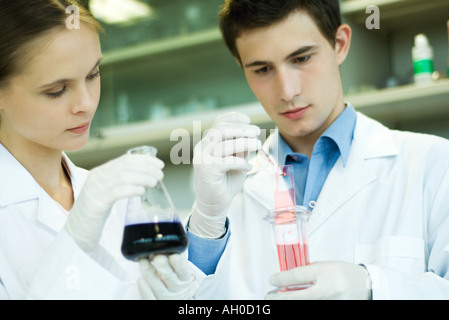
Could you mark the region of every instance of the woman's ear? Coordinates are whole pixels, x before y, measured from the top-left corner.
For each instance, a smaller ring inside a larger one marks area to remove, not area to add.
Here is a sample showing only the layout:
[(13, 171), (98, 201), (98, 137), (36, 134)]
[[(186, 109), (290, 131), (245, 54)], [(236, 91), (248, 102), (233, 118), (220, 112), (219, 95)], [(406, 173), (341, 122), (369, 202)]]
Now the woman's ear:
[(336, 41), (335, 50), (337, 57), (337, 63), (340, 65), (344, 62), (348, 54), (350, 47), (351, 41), (352, 31), (349, 25), (345, 24), (343, 24), (337, 29), (336, 36)]

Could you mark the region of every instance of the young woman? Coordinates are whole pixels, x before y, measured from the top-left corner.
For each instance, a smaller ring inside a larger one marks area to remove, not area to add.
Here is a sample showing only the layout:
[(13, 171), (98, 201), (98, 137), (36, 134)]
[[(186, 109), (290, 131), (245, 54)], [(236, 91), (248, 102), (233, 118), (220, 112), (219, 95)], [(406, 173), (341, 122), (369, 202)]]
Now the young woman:
[[(119, 252), (123, 228), (124, 206), (118, 200), (142, 194), (145, 187), (153, 187), (163, 176), (163, 162), (155, 158), (139, 155), (125, 155), (89, 172), (77, 168), (61, 150), (76, 150), (87, 144), (89, 129), (100, 99), (100, 76), (99, 65), (102, 59), (99, 37), (101, 27), (89, 12), (70, 0), (24, 0), (8, 1), (0, 0), (0, 156), (0, 297), (8, 299), (36, 298), (41, 299), (66, 299), (75, 298), (116, 299), (140, 297), (137, 283), (140, 278), (140, 293), (146, 298), (184, 298), (190, 286), (189, 276), (183, 260), (178, 257), (157, 257), (156, 263), (142, 262), (140, 271), (137, 264), (126, 261)], [(67, 23), (72, 17), (65, 10), (74, 4), (79, 10), (79, 28), (68, 28)], [(162, 274), (171, 276), (177, 282), (163, 281)]]

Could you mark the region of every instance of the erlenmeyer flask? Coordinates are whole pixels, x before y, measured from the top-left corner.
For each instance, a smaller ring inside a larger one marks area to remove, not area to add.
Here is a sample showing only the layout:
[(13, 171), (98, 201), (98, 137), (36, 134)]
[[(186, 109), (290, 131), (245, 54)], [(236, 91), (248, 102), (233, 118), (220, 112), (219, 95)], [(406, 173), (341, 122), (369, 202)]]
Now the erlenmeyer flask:
[[(154, 188), (146, 188), (145, 193), (140, 197), (136, 197), (128, 199), (128, 204), (126, 222), (121, 250), (123, 255), (130, 260), (137, 261), (142, 258), (146, 258), (150, 255), (155, 254), (164, 254), (181, 253), (186, 249), (188, 240), (185, 230), (176, 213), (171, 199), (163, 183), (159, 182)], [(129, 150), (128, 154), (144, 154), (154, 156), (157, 154), (157, 149), (149, 146), (144, 146)]]

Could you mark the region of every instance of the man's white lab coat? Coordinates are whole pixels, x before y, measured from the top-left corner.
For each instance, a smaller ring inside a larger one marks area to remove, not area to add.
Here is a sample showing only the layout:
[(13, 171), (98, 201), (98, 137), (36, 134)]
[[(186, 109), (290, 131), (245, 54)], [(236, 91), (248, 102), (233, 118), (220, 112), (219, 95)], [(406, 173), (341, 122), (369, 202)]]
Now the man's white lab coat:
[[(353, 142), (346, 167), (339, 158), (327, 179), (308, 222), (308, 241), (311, 262), (336, 260), (365, 265), (370, 273), (374, 299), (449, 299), (449, 140), (426, 135), (392, 131), (358, 112)], [(265, 161), (256, 157), (253, 162), (255, 168), (249, 175), (242, 192), (234, 199), (229, 214), (231, 235), (226, 249), (217, 267), (216, 273), (206, 278), (195, 298), (238, 299), (262, 299), (272, 288), (269, 283), (269, 277), (278, 270), (277, 252), (271, 237), (269, 225), (262, 219), (267, 212), (274, 208), (274, 197), (275, 177), (270, 169), (264, 171)], [(272, 154), (277, 154), (277, 141), (275, 133), (265, 142), (264, 149)]]
[[(8, 294), (2, 298), (19, 299), (113, 299), (140, 298), (136, 283), (140, 275), (138, 265), (123, 258), (120, 251), (124, 222), (124, 209), (125, 201), (121, 201), (114, 207), (106, 224), (99, 248), (93, 255), (88, 255), (81, 250), (67, 233), (64, 228), (68, 213), (45, 192), (22, 165), (0, 144), (0, 294)], [(87, 176), (87, 171), (76, 167), (65, 157), (71, 176), (75, 197), (76, 199)]]

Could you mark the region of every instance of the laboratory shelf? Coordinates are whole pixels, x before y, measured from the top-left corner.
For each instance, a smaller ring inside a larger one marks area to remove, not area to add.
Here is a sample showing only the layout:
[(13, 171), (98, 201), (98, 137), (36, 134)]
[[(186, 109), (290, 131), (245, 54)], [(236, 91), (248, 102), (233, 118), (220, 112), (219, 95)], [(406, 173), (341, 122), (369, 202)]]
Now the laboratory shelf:
[[(375, 5), (379, 7), (382, 21), (395, 20), (397, 21), (396, 25), (402, 25), (404, 20), (415, 23), (422, 19), (422, 15), (424, 14), (432, 19), (443, 16), (448, 18), (449, 8), (446, 0), (356, 0), (352, 1), (343, 1), (341, 7), (342, 15), (356, 22), (364, 25), (367, 15), (365, 11), (368, 6)], [(115, 64), (120, 64), (158, 54), (166, 53), (171, 54), (176, 51), (200, 45), (213, 45), (223, 42), (219, 28), (213, 28), (186, 35), (180, 35), (155, 41), (149, 41), (136, 45), (112, 50), (105, 53), (102, 67), (108, 67)], [(421, 19), (408, 20), (410, 14), (421, 15)]]
[[(259, 104), (255, 102), (247, 104), (230, 107), (223, 110), (215, 110), (197, 114), (190, 114), (159, 121), (144, 121), (101, 129), (98, 137), (92, 138), (86, 146), (79, 151), (67, 153), (78, 166), (90, 168), (100, 164), (123, 153), (129, 148), (144, 144), (156, 146), (159, 151), (158, 156), (165, 160), (170, 159), (170, 152), (173, 146), (179, 143), (182, 135), (190, 140), (190, 152), (192, 157), (193, 144), (201, 138), (202, 132), (210, 127), (216, 117), (225, 112), (242, 112), (251, 117), (253, 123), (267, 129), (273, 128), (271, 121)], [(443, 79), (427, 85), (409, 85), (359, 94), (347, 95), (344, 100), (349, 102), (359, 111), (384, 123), (394, 123), (398, 121), (424, 119), (430, 114), (434, 117), (449, 117), (449, 79)]]
[(187, 35), (182, 35), (156, 41), (151, 41), (126, 48), (117, 49), (109, 51), (104, 54), (104, 59), (102, 63), (102, 67), (108, 67), (111, 65), (123, 63), (134, 60), (152, 56), (153, 55), (166, 53), (173, 54), (173, 52), (183, 49), (200, 45), (209, 44), (213, 45), (214, 44), (222, 41), (221, 34), (218, 28), (215, 28), (206, 30)]
[(372, 5), (378, 6), (381, 22), (380, 33), (394, 32), (402, 29), (406, 29), (412, 26), (416, 28), (424, 27), (430, 24), (434, 24), (440, 21), (444, 22), (448, 19), (449, 9), (448, 0), (353, 0), (341, 2), (341, 10), (344, 17), (364, 27), (367, 18), (372, 12), (366, 13), (366, 9)]
[(390, 89), (384, 89), (357, 95), (349, 95), (345, 96), (345, 100), (351, 102), (357, 110), (380, 121), (390, 124), (401, 121), (401, 122), (420, 121), (424, 119), (432, 118), (445, 117), (449, 119), (449, 79), (443, 79), (430, 84), (420, 85), (411, 84)]
[(399, 10), (404, 13), (411, 10), (414, 11), (422, 11), (421, 5), (426, 4), (425, 9), (426, 11), (435, 7), (443, 7), (447, 6), (446, 0), (348, 0), (341, 3), (341, 11), (343, 15), (350, 15), (356, 13), (364, 12), (368, 6), (374, 5), (378, 7), (384, 11)]

